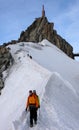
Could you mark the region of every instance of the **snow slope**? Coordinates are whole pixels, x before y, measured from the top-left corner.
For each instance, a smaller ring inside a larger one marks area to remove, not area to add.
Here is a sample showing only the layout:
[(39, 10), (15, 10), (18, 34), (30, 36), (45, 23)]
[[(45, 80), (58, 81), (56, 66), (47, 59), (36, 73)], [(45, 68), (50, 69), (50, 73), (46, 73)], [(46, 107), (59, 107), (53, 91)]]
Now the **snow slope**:
[[(29, 123), (29, 111), (27, 114), (25, 111), (26, 101), (28, 94), (29, 89), (36, 89), (39, 96), (40, 96), (41, 106), (40, 110), (38, 110), (38, 124), (31, 129), (38, 130), (79, 130), (79, 90), (78, 86), (79, 82), (79, 63), (76, 61), (70, 58), (59, 49), (46, 40), (43, 40), (41, 43), (37, 44), (29, 42), (30, 43), (19, 43), (14, 45), (10, 45), (11, 50), (10, 50), (13, 56), (15, 61), (13, 65), (13, 66), (3, 73), (4, 75), (5, 83), (5, 87), (2, 91), (2, 95), (0, 97), (0, 130), (30, 130)], [(31, 55), (32, 59), (31, 60), (27, 54)]]

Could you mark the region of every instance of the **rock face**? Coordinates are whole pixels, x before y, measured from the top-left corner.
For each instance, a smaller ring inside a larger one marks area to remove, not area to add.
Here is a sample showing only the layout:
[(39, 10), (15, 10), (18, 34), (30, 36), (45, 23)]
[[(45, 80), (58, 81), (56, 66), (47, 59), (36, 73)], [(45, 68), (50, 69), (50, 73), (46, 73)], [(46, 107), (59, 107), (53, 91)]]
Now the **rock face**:
[(13, 62), (13, 58), (12, 58), (11, 54), (7, 48), (3, 46), (0, 46), (0, 92), (1, 94), (1, 90), (4, 86), (4, 84), (2, 72), (8, 68)]
[(43, 39), (47, 39), (49, 41), (53, 44), (55, 45), (68, 55), (70, 57), (74, 59), (73, 48), (68, 42), (59, 35), (58, 35), (56, 30), (54, 30), (54, 23), (52, 23), (48, 22), (47, 17), (45, 17), (45, 15), (44, 6), (42, 12), (42, 17), (38, 18), (36, 18), (34, 22), (27, 28), (27, 30), (21, 32), (20, 37), (18, 40), (12, 40), (11, 42), (5, 43), (4, 42), (4, 46), (6, 46), (10, 44), (15, 44), (19, 42), (33, 42), (37, 43), (42, 41)]
[(63, 51), (70, 57), (73, 58), (73, 47), (64, 39), (60, 36), (58, 35), (56, 30), (54, 30), (54, 23), (49, 23), (46, 17), (39, 17), (41, 18), (36, 18), (36, 19), (32, 24), (32, 25), (27, 28), (27, 30), (21, 32), (20, 37), (18, 40), (18, 42), (25, 42), (23, 41), (28, 42), (28, 41), (33, 42), (37, 42), (37, 43), (43, 40), (43, 39), (47, 39), (48, 40), (53, 44), (55, 45)]

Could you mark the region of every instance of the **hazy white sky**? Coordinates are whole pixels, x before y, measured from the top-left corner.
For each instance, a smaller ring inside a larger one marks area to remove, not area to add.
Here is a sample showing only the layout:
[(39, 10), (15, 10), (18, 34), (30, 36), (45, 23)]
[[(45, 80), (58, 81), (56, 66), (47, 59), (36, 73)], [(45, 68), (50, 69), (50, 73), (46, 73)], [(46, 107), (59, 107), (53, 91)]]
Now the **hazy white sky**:
[(46, 16), (47, 17), (49, 22), (54, 22), (54, 29), (58, 31), (56, 32), (61, 36), (68, 42), (73, 46), (74, 50), (74, 52), (79, 52), (79, 30), (78, 32), (79, 24), (79, 1), (77, 0), (65, 0), (67, 1), (61, 0), (57, 0), (59, 1), (53, 0), (19, 0), (13, 1), (15, 0), (10, 0), (4, 1), (6, 0), (0, 0), (0, 44), (13, 40), (17, 40), (19, 38), (21, 31), (26, 30), (28, 26), (32, 24), (32, 23), (35, 19), (36, 18), (41, 16), (42, 6), (44, 4)]

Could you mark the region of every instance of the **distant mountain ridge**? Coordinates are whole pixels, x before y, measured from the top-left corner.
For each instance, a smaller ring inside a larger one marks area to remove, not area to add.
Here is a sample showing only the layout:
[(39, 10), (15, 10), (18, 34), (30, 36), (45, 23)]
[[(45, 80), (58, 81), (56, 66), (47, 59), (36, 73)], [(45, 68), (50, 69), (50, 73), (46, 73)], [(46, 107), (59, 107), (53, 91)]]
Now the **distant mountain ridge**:
[(42, 16), (38, 18), (36, 18), (34, 22), (24, 31), (22, 31), (19, 38), (17, 39), (19, 40), (11, 40), (13, 41), (6, 43), (8, 44), (4, 44), (4, 45), (11, 44), (16, 44), (18, 42), (33, 42), (37, 43), (42, 41), (43, 39), (47, 39), (49, 41), (53, 44), (55, 45), (68, 55), (70, 57), (74, 59), (73, 48), (68, 42), (59, 35), (58, 35), (56, 30), (54, 30), (54, 23), (50, 23), (45, 15), (44, 4), (42, 7)]
[(70, 57), (73, 58), (73, 48), (67, 41), (57, 34), (57, 31), (53, 29), (54, 27), (54, 23), (51, 23), (47, 21), (49, 20), (45, 17), (39, 17), (41, 18), (37, 18), (33, 23), (33, 24), (28, 27), (27, 30), (21, 32), (20, 37), (18, 40), (18, 42), (22, 42), (24, 41), (28, 42), (28, 41), (37, 43), (43, 41), (41, 40), (46, 39), (55, 45), (63, 51)]
[(54, 23), (52, 23), (48, 22), (48, 21), (47, 17), (43, 16), (43, 17), (36, 18), (34, 22), (24, 31), (22, 31), (19, 38), (17, 39), (19, 40), (12, 40), (12, 41), (5, 44), (16, 44), (18, 42), (33, 42), (37, 43), (40, 42), (44, 39), (46, 39), (51, 42), (51, 43), (55, 45), (68, 55), (69, 57), (74, 58), (73, 53), (73, 47), (64, 39), (59, 35), (58, 35), (56, 30), (54, 30)]

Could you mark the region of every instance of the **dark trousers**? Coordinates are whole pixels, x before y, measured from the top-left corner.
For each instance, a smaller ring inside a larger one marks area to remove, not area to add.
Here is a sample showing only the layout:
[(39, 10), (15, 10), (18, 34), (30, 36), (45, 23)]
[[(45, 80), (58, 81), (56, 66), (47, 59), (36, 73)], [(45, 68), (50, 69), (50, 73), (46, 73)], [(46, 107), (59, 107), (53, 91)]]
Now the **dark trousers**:
[(36, 124), (37, 120), (37, 111), (36, 106), (31, 105), (29, 108), (30, 110), (30, 124), (33, 125), (33, 119)]

